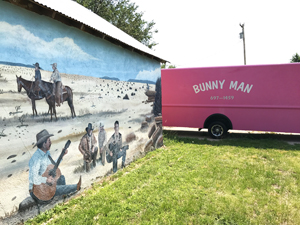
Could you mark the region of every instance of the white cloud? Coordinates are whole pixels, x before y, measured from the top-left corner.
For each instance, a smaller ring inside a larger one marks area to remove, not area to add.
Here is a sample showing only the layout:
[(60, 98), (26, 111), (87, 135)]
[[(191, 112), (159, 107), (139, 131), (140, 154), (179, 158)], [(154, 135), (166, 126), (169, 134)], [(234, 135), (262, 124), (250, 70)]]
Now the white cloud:
[(33, 34), (20, 25), (11, 25), (6, 22), (0, 22), (0, 37), (1, 41), (0, 45), (5, 46), (9, 46), (13, 47), (17, 52), (19, 48), (23, 51), (27, 51), (29, 55), (30, 54), (35, 57), (41, 58), (58, 58), (62, 57), (64, 58), (83, 61), (94, 60), (100, 60), (83, 51), (79, 46), (74, 43), (73, 39), (67, 37), (61, 38), (56, 38), (49, 42), (45, 41), (38, 37)]
[(146, 70), (140, 71), (136, 77), (136, 79), (141, 80), (147, 80), (154, 81), (154, 83), (157, 79), (157, 78), (161, 76), (161, 69), (159, 68), (156, 69), (151, 71), (144, 71)]

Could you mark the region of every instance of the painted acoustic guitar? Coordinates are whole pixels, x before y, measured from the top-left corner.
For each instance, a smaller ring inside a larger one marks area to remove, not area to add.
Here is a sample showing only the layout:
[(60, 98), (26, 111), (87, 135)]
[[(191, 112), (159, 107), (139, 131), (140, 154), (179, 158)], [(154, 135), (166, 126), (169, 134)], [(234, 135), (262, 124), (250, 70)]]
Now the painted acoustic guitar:
[(63, 157), (71, 142), (72, 141), (68, 140), (59, 157), (56, 163), (55, 163), (53, 159), (49, 156), (49, 158), (52, 163), (53, 164), (49, 164), (46, 170), (42, 175), (42, 177), (47, 177), (47, 178), (51, 176), (56, 180), (52, 183), (43, 183), (39, 185), (37, 185), (33, 184), (33, 194), (40, 200), (44, 201), (48, 201), (52, 199), (54, 197), (56, 190), (57, 181), (61, 175), (61, 171), (58, 167)]

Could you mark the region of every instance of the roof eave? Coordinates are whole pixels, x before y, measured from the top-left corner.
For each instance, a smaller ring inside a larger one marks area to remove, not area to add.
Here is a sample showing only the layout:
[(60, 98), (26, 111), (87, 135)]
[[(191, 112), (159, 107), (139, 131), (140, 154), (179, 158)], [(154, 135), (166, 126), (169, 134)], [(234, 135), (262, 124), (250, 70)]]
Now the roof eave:
[(160, 63), (164, 63), (168, 62), (168, 61), (143, 51), (121, 41), (90, 26), (66, 15), (51, 8), (37, 2), (33, 0), (3, 0), (5, 1), (13, 4), (23, 8), (30, 11), (37, 13), (37, 14), (46, 16), (51, 18), (52, 19), (59, 21), (69, 26), (71, 26), (88, 33), (99, 38), (104, 39), (116, 45), (124, 48), (130, 51), (135, 52), (146, 57), (153, 59), (160, 62)]

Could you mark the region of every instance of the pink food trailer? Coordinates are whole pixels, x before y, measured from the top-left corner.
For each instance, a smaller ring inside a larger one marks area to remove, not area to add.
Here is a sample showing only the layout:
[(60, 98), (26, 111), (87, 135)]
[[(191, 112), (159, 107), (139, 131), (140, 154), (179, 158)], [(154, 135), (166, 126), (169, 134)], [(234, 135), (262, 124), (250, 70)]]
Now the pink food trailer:
[(161, 72), (162, 94), (162, 110), (163, 126), (177, 127), (208, 128), (209, 135), (215, 138), (220, 138), (227, 133), (228, 129), (258, 131), (300, 133), (300, 63), (293, 63), (289, 64), (265, 65), (230, 66), (222, 67), (189, 68), (163, 69)]

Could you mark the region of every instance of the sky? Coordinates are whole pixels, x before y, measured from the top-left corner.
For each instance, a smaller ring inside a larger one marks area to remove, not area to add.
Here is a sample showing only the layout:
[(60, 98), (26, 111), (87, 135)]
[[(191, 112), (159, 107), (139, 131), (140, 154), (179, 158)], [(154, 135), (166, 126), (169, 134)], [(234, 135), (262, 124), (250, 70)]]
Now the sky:
[(292, 56), (296, 53), (300, 54), (300, 0), (271, 0), (202, 0), (187, 0), (183, 1), (175, 0), (153, 0), (149, 1), (141, 0), (130, 0), (139, 6), (138, 11), (145, 12), (143, 17), (147, 22), (152, 20), (156, 23), (155, 28), (159, 31), (154, 36), (154, 42), (160, 43), (153, 48), (159, 56), (179, 68), (190, 67), (200, 67), (221, 66), (244, 65), (244, 58), (243, 41), (238, 34), (243, 31), (239, 24), (244, 24), (245, 32), (246, 60), (246, 65), (269, 64), (276, 64), (289, 63)]
[[(155, 82), (160, 75), (160, 67), (159, 62), (155, 61), (120, 47), (112, 44), (107, 41), (99, 41), (99, 38), (81, 31), (73, 27), (68, 27), (63, 24), (45, 16), (39, 16), (38, 14), (30, 12), (7, 2), (0, 1), (0, 46), (1, 52), (0, 57), (0, 61), (15, 63), (21, 63), (27, 65), (32, 65), (37, 61), (43, 70), (52, 71), (51, 63), (57, 63), (57, 68), (60, 73), (75, 74), (98, 77), (106, 77), (117, 78), (123, 81), (131, 79), (148, 80)], [(19, 14), (18, 18), (10, 14)], [(65, 4), (70, 3), (66, 0)]]

